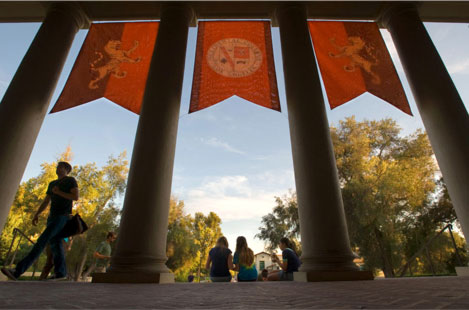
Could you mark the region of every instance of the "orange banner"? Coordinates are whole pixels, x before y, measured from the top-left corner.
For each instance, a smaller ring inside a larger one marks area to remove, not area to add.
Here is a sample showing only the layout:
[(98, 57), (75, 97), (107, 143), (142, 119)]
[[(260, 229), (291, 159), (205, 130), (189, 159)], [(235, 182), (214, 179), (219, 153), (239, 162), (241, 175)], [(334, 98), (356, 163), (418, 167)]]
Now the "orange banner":
[(199, 22), (195, 65), (190, 107), (189, 113), (204, 109), (235, 95), (264, 107), (280, 111), (280, 107), (276, 79), (271, 38), (270, 23), (261, 21), (231, 21), (225, 22), (218, 21), (214, 22)]
[(326, 90), (331, 109), (343, 104), (367, 91), (390, 103), (407, 114), (412, 115), (405, 93), (389, 54), (376, 23), (364, 22), (308, 22), (314, 48)]
[(150, 64), (157, 35), (159, 22), (137, 22), (135, 23), (107, 23), (95, 24), (91, 26), (65, 86), (59, 98), (50, 113), (61, 111), (104, 97), (133, 112), (139, 114)]

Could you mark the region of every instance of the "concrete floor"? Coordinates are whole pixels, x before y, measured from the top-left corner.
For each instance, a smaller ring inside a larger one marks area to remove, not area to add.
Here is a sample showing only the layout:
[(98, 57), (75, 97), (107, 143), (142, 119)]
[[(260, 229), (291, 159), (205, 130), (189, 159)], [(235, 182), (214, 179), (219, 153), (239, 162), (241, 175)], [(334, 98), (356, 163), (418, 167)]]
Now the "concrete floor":
[(371, 281), (347, 282), (322, 282), (310, 283), (288, 282), (222, 283), (198, 283), (154, 284), (103, 284), (60, 282), (0, 282), (0, 308), (57, 309), (96, 309), (100, 308), (117, 309), (158, 308), (164, 309), (185, 308), (211, 309), (216, 308), (230, 309), (237, 308), (259, 309), (316, 308), (380, 309), (387, 308), (425, 309), (433, 308), (469, 309), (469, 277), (430, 277), (428, 278), (381, 279)]

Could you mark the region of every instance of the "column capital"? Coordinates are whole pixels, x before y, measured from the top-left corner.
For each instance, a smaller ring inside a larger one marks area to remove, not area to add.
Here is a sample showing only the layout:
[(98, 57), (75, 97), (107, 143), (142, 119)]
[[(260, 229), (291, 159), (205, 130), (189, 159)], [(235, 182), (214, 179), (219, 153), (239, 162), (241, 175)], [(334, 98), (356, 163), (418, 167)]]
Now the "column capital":
[(385, 6), (381, 11), (377, 19), (377, 23), (382, 27), (389, 28), (391, 23), (396, 17), (410, 14), (418, 16), (418, 8), (417, 4), (413, 3), (400, 3), (398, 4), (390, 4)]
[(278, 5), (274, 10), (274, 12), (272, 18), (272, 22), (273, 26), (278, 26), (278, 20), (283, 16), (281, 15), (287, 14), (291, 12), (297, 12), (295, 13), (304, 15), (304, 18), (306, 21), (307, 17), (307, 9), (305, 4), (297, 2), (292, 2), (294, 3), (283, 3)]
[(48, 10), (47, 14), (56, 13), (62, 14), (72, 18), (79, 30), (80, 29), (85, 28), (89, 28), (91, 22), (88, 17), (79, 3), (75, 2), (54, 2), (48, 6)]
[(191, 5), (185, 4), (170, 3), (162, 6), (161, 13), (161, 18), (170, 17), (176, 15), (178, 16), (183, 15), (189, 22), (190, 26), (196, 26), (197, 22), (197, 17)]

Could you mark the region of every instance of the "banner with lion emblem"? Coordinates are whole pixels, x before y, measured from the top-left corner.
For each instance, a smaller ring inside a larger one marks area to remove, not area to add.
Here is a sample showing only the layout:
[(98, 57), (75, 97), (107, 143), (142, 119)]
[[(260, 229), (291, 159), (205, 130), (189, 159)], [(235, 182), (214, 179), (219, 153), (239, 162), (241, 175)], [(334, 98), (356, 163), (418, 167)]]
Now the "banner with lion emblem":
[(216, 21), (212, 22), (199, 22), (195, 64), (189, 113), (204, 109), (235, 95), (264, 107), (279, 111), (280, 108), (272, 46), (270, 22), (262, 21)]
[(104, 97), (133, 112), (139, 114), (140, 110), (158, 29), (159, 22), (133, 22), (131, 23), (106, 23), (92, 24), (64, 88), (54, 107), (50, 113), (61, 111)]
[(340, 106), (367, 91), (390, 103), (407, 114), (412, 115), (405, 93), (381, 34), (376, 23), (368, 22), (322, 22), (310, 21), (308, 23), (315, 51), (331, 109)]

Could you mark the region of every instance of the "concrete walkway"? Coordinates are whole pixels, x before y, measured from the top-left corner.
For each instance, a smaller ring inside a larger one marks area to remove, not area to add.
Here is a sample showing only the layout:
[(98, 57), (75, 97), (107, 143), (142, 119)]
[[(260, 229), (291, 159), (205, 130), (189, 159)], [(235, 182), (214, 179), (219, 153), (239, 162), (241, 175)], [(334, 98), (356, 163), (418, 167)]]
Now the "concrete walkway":
[(308, 283), (286, 282), (228, 283), (184, 283), (158, 285), (154, 284), (102, 284), (59, 282), (0, 282), (0, 308), (56, 309), (61, 308), (95, 309), (99, 308), (116, 309), (158, 308), (166, 309), (183, 308), (205, 309), (210, 308), (236, 309), (245, 308), (249, 309), (330, 308), (368, 309), (399, 308), (425, 309), (434, 308), (469, 309), (469, 277), (438, 277), (434, 278), (386, 279), (357, 282), (324, 282)]

